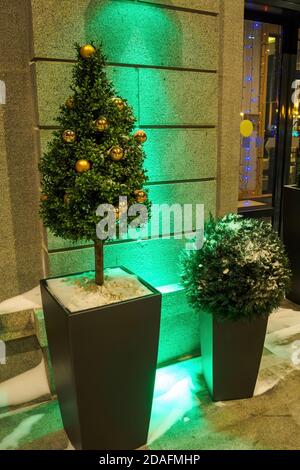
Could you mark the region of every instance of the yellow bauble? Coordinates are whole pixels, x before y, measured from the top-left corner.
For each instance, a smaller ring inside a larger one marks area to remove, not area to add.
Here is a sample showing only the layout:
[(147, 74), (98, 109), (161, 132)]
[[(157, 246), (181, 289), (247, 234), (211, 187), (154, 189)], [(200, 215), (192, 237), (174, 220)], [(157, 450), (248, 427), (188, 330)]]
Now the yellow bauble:
[(76, 161), (76, 167), (75, 165), (76, 170), (78, 173), (82, 173), (86, 171), (90, 170), (91, 167), (90, 162), (84, 159), (83, 159)]
[(147, 138), (147, 137), (146, 133), (142, 130), (138, 130), (134, 135), (134, 137), (139, 144), (141, 144), (145, 142), (146, 142)]
[(143, 203), (147, 200), (147, 196), (145, 192), (142, 190), (136, 190), (135, 193), (135, 197), (137, 202), (139, 203)]
[(240, 132), (243, 137), (250, 137), (253, 132), (254, 128), (253, 129), (253, 124), (250, 120), (244, 119), (246, 120), (241, 121), (240, 126)]
[(67, 194), (65, 194), (64, 197), (64, 203), (68, 205), (70, 202), (70, 196)]
[(63, 138), (65, 142), (70, 143), (74, 142), (76, 139), (76, 135), (74, 131), (70, 130), (65, 130), (63, 133)]
[(115, 146), (111, 148), (110, 153), (111, 156), (114, 161), (118, 161), (122, 159), (124, 154), (124, 152), (122, 148), (118, 146)]
[(80, 49), (80, 54), (82, 58), (87, 59), (92, 57), (93, 56), (94, 56), (96, 50), (95, 49), (92, 45), (88, 44), (84, 44)]
[(120, 216), (120, 212), (118, 208), (115, 208), (115, 216), (116, 220), (118, 220)]
[(121, 98), (116, 97), (112, 98), (112, 100), (113, 103), (120, 111), (124, 109), (125, 105), (124, 101)]
[(74, 105), (74, 98), (70, 96), (66, 101), (65, 104), (67, 108), (72, 109)]
[(95, 122), (95, 126), (97, 131), (101, 132), (107, 130), (109, 126), (107, 119), (104, 117), (99, 117)]
[(48, 196), (45, 194), (41, 194), (40, 197), (40, 201), (43, 201), (41, 202), (48, 200)]

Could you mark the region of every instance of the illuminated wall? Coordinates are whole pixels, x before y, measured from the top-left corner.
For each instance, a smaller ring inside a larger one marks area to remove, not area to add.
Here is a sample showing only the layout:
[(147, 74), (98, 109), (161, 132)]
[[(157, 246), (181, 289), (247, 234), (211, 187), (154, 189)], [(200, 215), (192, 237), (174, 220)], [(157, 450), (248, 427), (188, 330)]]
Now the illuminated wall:
[(39, 195), (37, 160), (34, 148), (33, 128), (34, 124), (34, 112), (29, 63), (30, 59), (29, 42), (29, 2), (21, 0), (1, 0), (0, 5), (0, 163), (0, 200), (1, 204), (0, 227), (0, 302), (8, 298), (30, 289), (36, 285), (43, 274), (42, 263), (42, 243), (41, 228), (38, 215)]
[[(74, 58), (73, 42), (83, 43), (91, 39), (102, 41), (108, 61), (107, 69), (120, 95), (126, 97), (134, 109), (140, 127), (148, 133), (148, 140), (145, 146), (150, 182), (150, 194), (153, 202), (166, 203), (205, 203), (206, 214), (235, 210), (237, 197), (235, 189), (238, 171), (240, 86), (242, 47), (243, 0), (237, 0), (234, 7), (222, 0), (154, 0), (150, 1), (118, 0), (32, 0), (34, 72), (37, 86), (38, 130), (42, 150), (50, 137), (59, 105), (64, 102), (69, 93), (70, 75)], [(184, 240), (158, 238), (144, 241), (108, 244), (105, 249), (106, 266), (124, 265), (163, 291), (163, 310), (159, 362), (199, 350), (199, 320), (187, 305), (183, 291), (179, 285), (178, 255), (185, 244)], [(93, 248), (87, 244), (74, 244), (48, 235), (49, 271), (55, 275), (93, 268)], [(231, 102), (226, 97), (231, 94)], [(234, 42), (230, 42), (233, 34)]]

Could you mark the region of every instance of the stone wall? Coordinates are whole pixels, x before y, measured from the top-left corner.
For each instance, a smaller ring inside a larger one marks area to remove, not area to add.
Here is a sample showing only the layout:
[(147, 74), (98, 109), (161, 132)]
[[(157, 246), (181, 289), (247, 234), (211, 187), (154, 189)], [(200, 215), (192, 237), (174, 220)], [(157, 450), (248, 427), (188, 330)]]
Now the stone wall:
[[(113, 80), (119, 94), (127, 99), (133, 107), (138, 121), (137, 126), (145, 130), (149, 137), (145, 147), (147, 155), (146, 165), (150, 178), (150, 197), (154, 203), (204, 203), (206, 215), (234, 211), (236, 207), (238, 182), (240, 97), (242, 84), (243, 1), (213, 0), (154, 0), (150, 1), (122, 0), (31, 0), (32, 30), (33, 34), (31, 57), (36, 87), (37, 113), (35, 125), (42, 152), (51, 136), (59, 106), (69, 94), (70, 76), (74, 59), (74, 42), (102, 41), (108, 61), (107, 72)], [(124, 265), (160, 289), (163, 294), (163, 307), (159, 359), (160, 363), (199, 350), (199, 320), (187, 305), (183, 291), (179, 284), (178, 256), (185, 243), (184, 239), (157, 239), (106, 244), (105, 252), (106, 266)], [(57, 275), (93, 268), (93, 248), (87, 243), (74, 244), (48, 234), (45, 255), (49, 262), (49, 274)]]
[(1, 206), (0, 229), (0, 301), (30, 289), (35, 286), (43, 275), (41, 226), (38, 215), (39, 191), (39, 183), (37, 167), (37, 155), (34, 142), (35, 108), (33, 98), (30, 65), (30, 50), (29, 46), (31, 31), (30, 2), (25, 0), (1, 0), (0, 29), (0, 76), (1, 90), (0, 113), (0, 188)]

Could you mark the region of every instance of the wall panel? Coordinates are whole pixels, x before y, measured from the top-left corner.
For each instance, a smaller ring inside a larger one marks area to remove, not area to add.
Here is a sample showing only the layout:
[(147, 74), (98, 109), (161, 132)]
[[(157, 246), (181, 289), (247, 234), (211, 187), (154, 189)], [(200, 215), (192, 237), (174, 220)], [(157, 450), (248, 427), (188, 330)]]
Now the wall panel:
[[(69, 86), (74, 55), (73, 42), (83, 43), (91, 39), (102, 40), (109, 64), (107, 70), (115, 85), (118, 93), (130, 102), (138, 119), (137, 126), (145, 128), (149, 138), (144, 148), (147, 154), (145, 163), (150, 181), (150, 195), (153, 203), (205, 203), (206, 214), (216, 212), (216, 197), (227, 165), (234, 168), (235, 155), (229, 163), (230, 150), (240, 140), (235, 130), (229, 130), (231, 115), (237, 128), (238, 124), (235, 115), (240, 98), (238, 88), (240, 62), (234, 58), (243, 45), (237, 42), (234, 47), (229, 45), (230, 27), (239, 41), (238, 29), (242, 22), (242, 0), (236, 0), (238, 8), (224, 6), (226, 0), (77, 0), (75, 9), (73, 0), (31, 0), (33, 24), (32, 58), (35, 64), (39, 118), (36, 123), (42, 150), (48, 141), (59, 107), (69, 94)], [(198, 350), (199, 320), (187, 305), (182, 289), (167, 287), (180, 281), (179, 255), (185, 245), (185, 240), (155, 238), (151, 240), (117, 242), (105, 245), (105, 266), (124, 265), (154, 285), (162, 287), (163, 297), (163, 310), (159, 358), (160, 362)], [(48, 234), (48, 243), (50, 274), (57, 275), (92, 269), (94, 264), (94, 249), (85, 243), (74, 244)], [(222, 191), (223, 206), (234, 210), (232, 196)], [(222, 104), (225, 89), (231, 89), (232, 104)], [(233, 78), (228, 70), (229, 56), (234, 70), (234, 87), (229, 83)], [(227, 120), (224, 126), (221, 113)], [(231, 186), (235, 176), (231, 174)], [(219, 128), (223, 133), (220, 141)], [(232, 98), (236, 91), (236, 101)]]
[[(73, 44), (92, 40), (103, 43), (104, 51), (109, 62), (125, 64), (134, 64), (170, 67), (181, 67), (201, 69), (216, 69), (218, 62), (218, 18), (214, 16), (202, 15), (174, 9), (158, 8), (148, 3), (139, 3), (131, 1), (117, 0), (77, 0), (75, 9), (73, 0), (53, 0), (47, 1), (33, 0), (33, 11), (35, 36), (34, 55), (41, 58), (64, 59), (75, 59)], [(58, 9), (63, 7), (62, 15), (57, 15)], [(60, 30), (60, 40), (57, 41), (57, 30)], [(43, 27), (47, 20), (47, 28)]]

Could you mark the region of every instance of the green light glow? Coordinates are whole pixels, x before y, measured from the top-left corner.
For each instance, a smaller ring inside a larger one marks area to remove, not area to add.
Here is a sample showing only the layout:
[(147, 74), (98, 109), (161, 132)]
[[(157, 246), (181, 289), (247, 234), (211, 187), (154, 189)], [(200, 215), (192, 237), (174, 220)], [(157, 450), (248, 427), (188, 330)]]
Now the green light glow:
[(157, 370), (156, 375), (155, 387), (150, 426), (148, 441), (150, 443), (157, 439), (175, 424), (179, 420), (184, 417), (187, 412), (195, 405), (195, 395), (201, 391), (201, 387), (198, 381), (198, 377), (201, 372), (201, 358), (198, 357), (187, 361), (177, 363), (173, 365), (166, 367)]
[(118, 63), (156, 65), (177, 65), (181, 63), (181, 26), (176, 14), (171, 11), (153, 6), (130, 1), (102, 0), (91, 0), (86, 13), (85, 26), (86, 37), (101, 41), (109, 61)]

